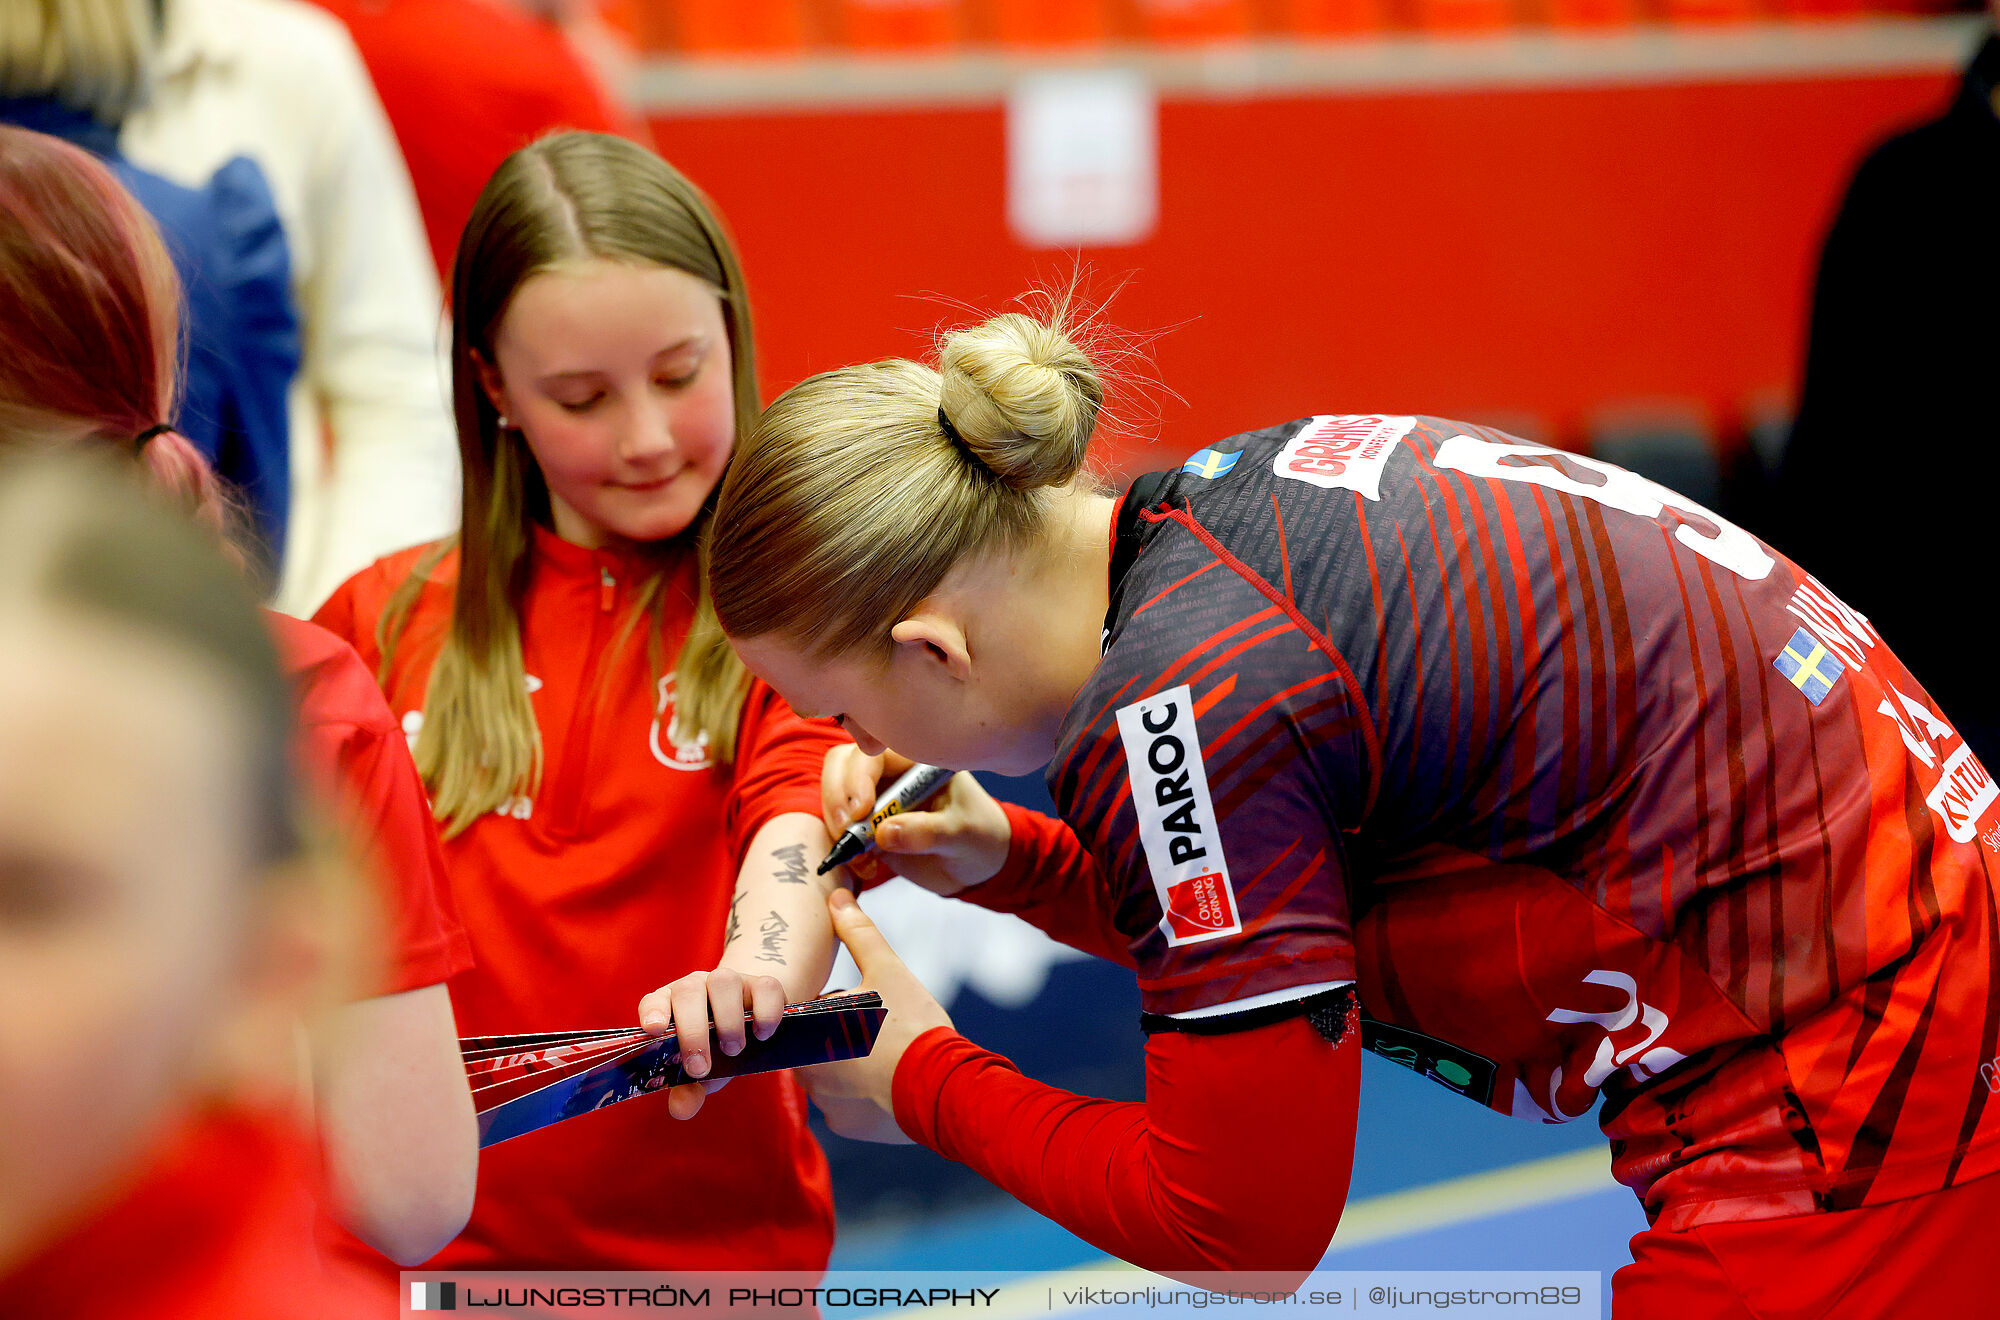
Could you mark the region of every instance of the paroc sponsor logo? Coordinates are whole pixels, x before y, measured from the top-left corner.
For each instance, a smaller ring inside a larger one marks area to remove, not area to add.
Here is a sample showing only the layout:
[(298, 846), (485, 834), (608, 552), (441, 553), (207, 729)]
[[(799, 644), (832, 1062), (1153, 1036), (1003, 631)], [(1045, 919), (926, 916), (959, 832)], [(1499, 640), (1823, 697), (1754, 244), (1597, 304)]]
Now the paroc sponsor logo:
[(1118, 709), (1117, 720), (1126, 756), (1132, 801), (1155, 890), (1164, 915), (1160, 924), (1171, 945), (1218, 938), (1242, 929), (1210, 797), (1191, 691), (1185, 684)]

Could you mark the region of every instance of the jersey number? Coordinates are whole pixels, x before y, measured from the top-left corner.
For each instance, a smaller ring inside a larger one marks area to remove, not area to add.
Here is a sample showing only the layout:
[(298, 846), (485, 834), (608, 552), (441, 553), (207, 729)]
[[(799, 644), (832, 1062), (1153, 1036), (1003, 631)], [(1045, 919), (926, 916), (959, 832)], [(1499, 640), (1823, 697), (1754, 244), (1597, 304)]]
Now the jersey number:
[[(1675, 529), (1676, 538), (1695, 553), (1749, 580), (1762, 580), (1772, 571), (1775, 561), (1763, 550), (1754, 537), (1696, 503), (1635, 473), (1581, 456), (1531, 446), (1493, 442), (1461, 434), (1448, 437), (1432, 461), (1434, 466), (1484, 478), (1528, 483), (1582, 497), (1646, 518), (1659, 518), (1667, 508), (1682, 516)], [(1586, 474), (1579, 478), (1569, 468)]]

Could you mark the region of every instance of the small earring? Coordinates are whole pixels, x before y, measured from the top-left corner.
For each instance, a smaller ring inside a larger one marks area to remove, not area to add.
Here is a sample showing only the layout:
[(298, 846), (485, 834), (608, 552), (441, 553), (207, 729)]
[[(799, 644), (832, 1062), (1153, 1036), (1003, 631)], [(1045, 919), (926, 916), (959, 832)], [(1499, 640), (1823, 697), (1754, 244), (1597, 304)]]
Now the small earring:
[(511, 429), (511, 424), (508, 418), (503, 414), (497, 414), (497, 425), (499, 430), (503, 431)]

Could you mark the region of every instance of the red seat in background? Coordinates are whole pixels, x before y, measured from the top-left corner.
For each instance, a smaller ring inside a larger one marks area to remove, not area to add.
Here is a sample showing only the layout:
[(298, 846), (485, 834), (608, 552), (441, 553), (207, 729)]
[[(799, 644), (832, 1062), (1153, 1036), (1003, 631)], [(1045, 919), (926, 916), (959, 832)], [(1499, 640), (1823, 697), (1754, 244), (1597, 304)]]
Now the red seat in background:
[(641, 9), (652, 11), (651, 31), (659, 33), (659, 47), (666, 53), (723, 57), (796, 55), (807, 49), (812, 31), (808, 0), (638, 0)]

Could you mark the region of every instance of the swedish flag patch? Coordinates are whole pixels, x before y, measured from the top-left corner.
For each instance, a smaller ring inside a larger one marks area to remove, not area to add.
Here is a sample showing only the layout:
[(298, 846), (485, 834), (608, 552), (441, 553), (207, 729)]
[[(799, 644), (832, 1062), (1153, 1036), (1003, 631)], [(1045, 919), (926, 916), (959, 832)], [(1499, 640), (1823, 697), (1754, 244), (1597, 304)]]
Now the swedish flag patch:
[(1799, 628), (1773, 663), (1778, 672), (1800, 689), (1815, 708), (1823, 702), (1845, 671), (1845, 665), (1832, 654), (1804, 628)]
[(1210, 449), (1203, 449), (1189, 456), (1181, 468), (1181, 472), (1209, 479), (1219, 478), (1231, 471), (1241, 456), (1242, 451), (1223, 453)]

